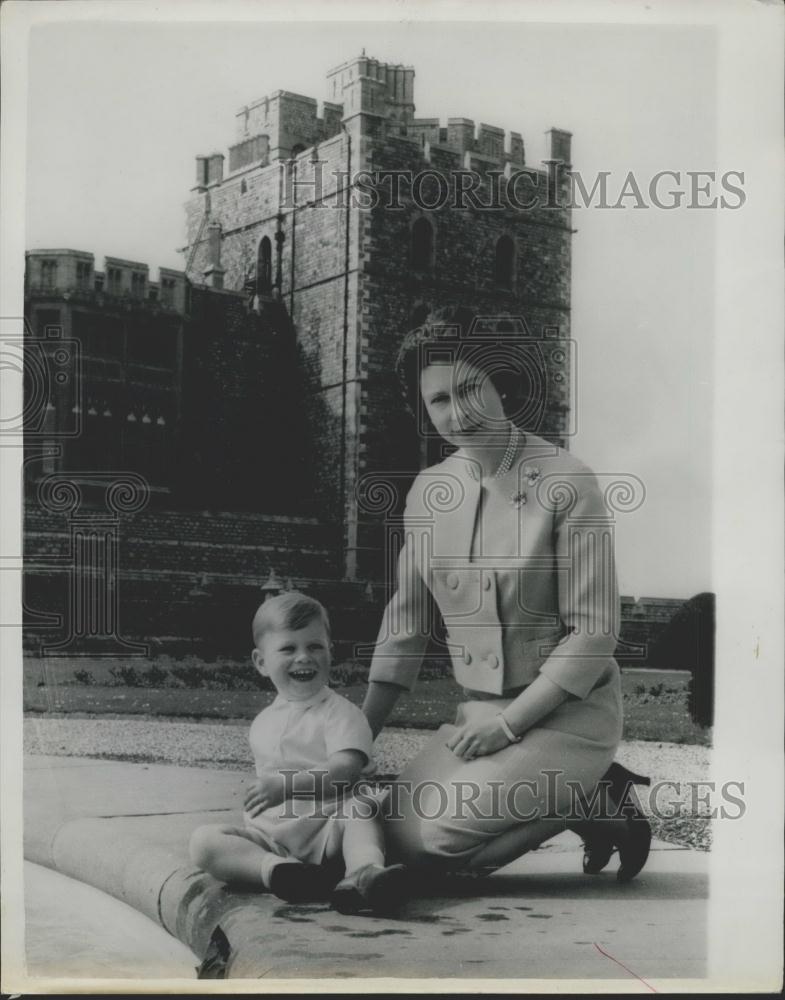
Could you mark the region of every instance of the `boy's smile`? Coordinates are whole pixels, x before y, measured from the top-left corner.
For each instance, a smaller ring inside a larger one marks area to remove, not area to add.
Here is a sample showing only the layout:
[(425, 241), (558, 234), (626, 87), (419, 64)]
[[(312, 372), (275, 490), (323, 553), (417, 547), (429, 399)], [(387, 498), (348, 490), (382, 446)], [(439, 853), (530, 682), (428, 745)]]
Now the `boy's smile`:
[(252, 654), (254, 664), (261, 674), (271, 679), (279, 694), (291, 701), (303, 701), (312, 697), (327, 685), (330, 666), (330, 641), (324, 625), (320, 620), (315, 619), (300, 629), (272, 629), (266, 632)]

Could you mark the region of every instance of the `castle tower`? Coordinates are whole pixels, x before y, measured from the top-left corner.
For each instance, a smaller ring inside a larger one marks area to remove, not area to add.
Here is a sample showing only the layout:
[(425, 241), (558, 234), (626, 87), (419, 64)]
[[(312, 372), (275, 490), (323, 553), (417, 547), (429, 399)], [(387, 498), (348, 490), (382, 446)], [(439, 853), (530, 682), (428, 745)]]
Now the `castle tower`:
[(328, 93), (332, 101), (343, 105), (345, 119), (349, 119), (360, 112), (378, 115), (391, 123), (398, 123), (405, 128), (413, 121), (415, 108), (413, 98), (415, 69), (403, 65), (383, 63), (363, 55), (332, 69), (327, 75)]
[[(366, 475), (393, 473), (401, 501), (407, 476), (435, 456), (422, 446), (401, 401), (393, 370), (401, 338), (433, 308), (453, 304), (468, 306), (481, 316), (522, 317), (515, 329), (543, 359), (545, 408), (536, 432), (559, 443), (568, 441), (571, 391), (570, 317), (571, 217), (557, 196), (567, 185), (552, 165), (526, 166), (521, 134), (464, 118), (416, 119), (412, 67), (382, 63), (364, 54), (330, 71), (321, 116), (315, 99), (280, 90), (245, 107), (237, 114), (237, 142), (229, 150), (229, 174), (215, 155), (200, 158), (199, 181), (187, 206), (186, 273), (194, 283), (215, 284), (218, 266), (226, 292), (256, 287), (255, 308), (274, 325), (274, 310), (283, 310), (293, 331), (304, 384), (304, 399), (296, 401), (309, 426), (309, 442), (300, 458), (312, 477), (307, 486), (319, 516), (334, 525), (341, 558), (339, 573), (349, 580), (379, 579), (383, 571), (378, 515), (364, 509), (357, 493)], [(555, 129), (550, 132), (549, 159), (571, 162), (570, 133)], [(410, 179), (395, 191), (382, 179), (386, 170)], [(457, 209), (453, 204), (468, 175), (472, 190)]]

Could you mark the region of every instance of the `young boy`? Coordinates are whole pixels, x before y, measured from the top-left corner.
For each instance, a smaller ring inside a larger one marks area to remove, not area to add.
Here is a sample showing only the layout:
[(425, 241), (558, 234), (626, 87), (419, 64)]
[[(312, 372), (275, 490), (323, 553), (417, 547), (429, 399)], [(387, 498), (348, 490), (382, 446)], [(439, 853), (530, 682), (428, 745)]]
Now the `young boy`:
[[(386, 866), (381, 821), (366, 802), (362, 806), (344, 794), (355, 784), (372, 756), (373, 737), (362, 711), (327, 686), (331, 661), (329, 620), (321, 603), (300, 593), (286, 593), (261, 604), (253, 620), (253, 662), (259, 673), (270, 678), (278, 693), (274, 702), (254, 719), (249, 736), (257, 777), (245, 796), (244, 826), (202, 826), (194, 832), (189, 846), (194, 863), (222, 881), (250, 888), (264, 888), (291, 903), (330, 897), (333, 907), (344, 913), (387, 910), (403, 897), (403, 865)], [(336, 866), (343, 858), (345, 877), (337, 885)]]

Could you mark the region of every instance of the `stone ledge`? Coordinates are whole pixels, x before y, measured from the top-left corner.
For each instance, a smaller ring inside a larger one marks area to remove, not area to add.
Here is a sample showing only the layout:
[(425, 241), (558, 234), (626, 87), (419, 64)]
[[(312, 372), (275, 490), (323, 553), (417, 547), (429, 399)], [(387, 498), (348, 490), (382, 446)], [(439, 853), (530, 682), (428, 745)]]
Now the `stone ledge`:
[(606, 951), (646, 980), (667, 977), (696, 978), (704, 975), (708, 855), (687, 850), (655, 850), (645, 872), (629, 885), (617, 884), (612, 870), (592, 878), (582, 875), (576, 838), (559, 838), (492, 875), (457, 874), (429, 881), (395, 918), (343, 916), (323, 904), (291, 906), (270, 895), (233, 892), (190, 864), (186, 846), (191, 830), (205, 822), (239, 819), (239, 799), (248, 773), (116, 763), (83, 759), (30, 757), (26, 778), (26, 858), (97, 887), (140, 910), (188, 946), (203, 963), (202, 978), (273, 978), (428, 977), (522, 979), (572, 978), (623, 979), (629, 975), (605, 956)]

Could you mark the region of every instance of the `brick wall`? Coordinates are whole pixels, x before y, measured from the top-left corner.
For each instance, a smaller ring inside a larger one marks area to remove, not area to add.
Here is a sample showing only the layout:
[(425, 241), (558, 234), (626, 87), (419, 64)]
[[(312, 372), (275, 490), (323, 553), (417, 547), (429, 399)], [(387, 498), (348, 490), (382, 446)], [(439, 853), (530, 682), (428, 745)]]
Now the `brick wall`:
[[(196, 653), (206, 644), (224, 654), (247, 648), (250, 617), (262, 598), (261, 587), (272, 570), (310, 593), (335, 597), (335, 540), (332, 532), (314, 519), (236, 513), (176, 512), (148, 510), (121, 516), (117, 526), (119, 540), (117, 586), (119, 605), (119, 631), (124, 638), (144, 638), (170, 636), (193, 639)], [(25, 644), (32, 649), (67, 636), (67, 625), (47, 629), (40, 615), (62, 615), (67, 622), (69, 593), (76, 590), (71, 575), (75, 559), (71, 539), (71, 523), (66, 515), (44, 511), (29, 502), (25, 514)], [(340, 596), (340, 605), (363, 603), (362, 594), (355, 588)]]
[[(352, 655), (353, 644), (374, 642), (388, 594), (384, 587), (375, 586), (370, 596), (361, 582), (342, 581), (336, 577), (337, 543), (335, 532), (315, 519), (241, 513), (171, 512), (147, 510), (120, 517), (118, 566), (119, 632), (125, 639), (142, 640), (176, 639), (178, 651), (203, 655), (245, 655), (248, 650), (248, 623), (262, 596), (260, 589), (271, 571), (324, 602), (329, 611), (342, 658)], [(46, 614), (67, 617), (73, 555), (68, 516), (43, 511), (28, 503), (25, 514), (25, 647), (38, 650), (67, 636), (67, 626), (47, 626)], [(677, 599), (622, 598), (621, 640), (615, 655), (622, 666), (647, 667), (651, 650), (684, 601)], [(90, 649), (89, 641), (80, 638), (75, 650)]]

